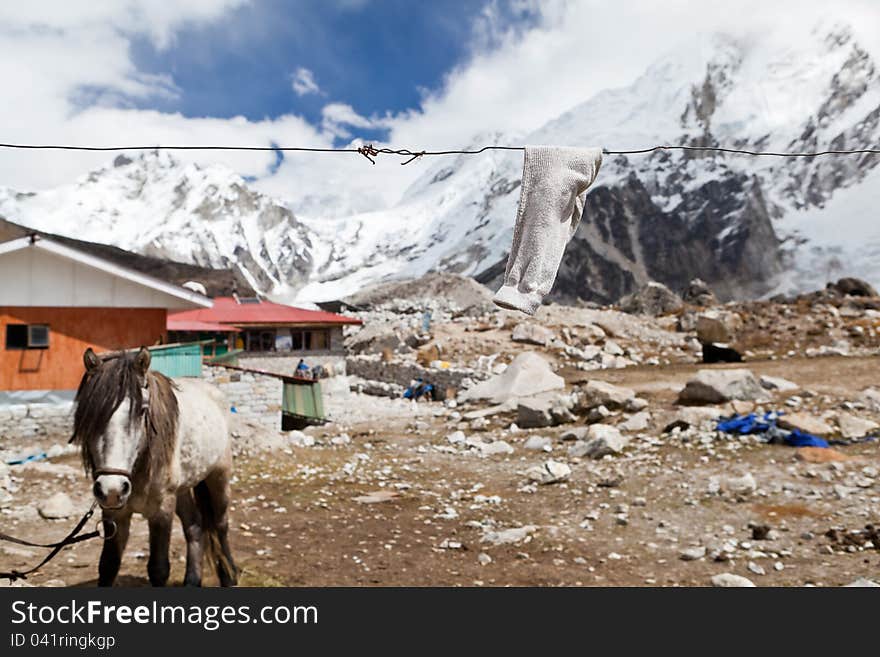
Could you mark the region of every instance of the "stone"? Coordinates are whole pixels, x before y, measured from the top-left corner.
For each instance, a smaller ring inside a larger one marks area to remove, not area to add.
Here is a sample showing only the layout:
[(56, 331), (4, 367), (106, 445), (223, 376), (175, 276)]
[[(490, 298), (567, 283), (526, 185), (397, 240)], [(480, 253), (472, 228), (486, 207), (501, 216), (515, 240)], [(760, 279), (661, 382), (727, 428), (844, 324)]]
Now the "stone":
[(332, 445), (340, 446), (347, 445), (351, 443), (351, 438), (346, 432), (341, 434), (333, 437), (330, 441)]
[(287, 433), (287, 437), (290, 444), (297, 447), (310, 447), (315, 445), (315, 438), (301, 431), (294, 430)]
[(517, 404), (517, 425), (523, 428), (537, 428), (554, 426), (574, 421), (575, 417), (569, 408), (573, 404), (570, 397), (551, 392), (520, 399)]
[(492, 560), (491, 556), (486, 553), (481, 552), (477, 558), (479, 565), (484, 566), (490, 564)]
[(727, 344), (734, 340), (743, 323), (741, 318), (738, 314), (724, 310), (711, 310), (699, 314), (696, 323), (696, 331), (698, 340), (702, 343), (720, 343)]
[(818, 464), (823, 463), (847, 461), (850, 457), (832, 448), (810, 447), (802, 447), (797, 449), (796, 454), (796, 458), (805, 462)]
[(605, 342), (602, 348), (603, 352), (610, 355), (615, 356), (623, 356), (625, 352), (621, 346), (615, 341), (610, 339)]
[(712, 306), (717, 304), (717, 299), (712, 291), (707, 284), (702, 279), (694, 278), (688, 285), (682, 295), (682, 300), (686, 303), (697, 306), (705, 307)]
[(466, 401), (487, 400), (496, 404), (501, 404), (515, 398), (532, 396), (541, 393), (564, 388), (565, 384), (564, 379), (553, 372), (549, 362), (536, 352), (525, 352), (518, 355), (502, 374), (494, 376), (461, 393), (461, 400)]
[(497, 440), (490, 443), (486, 443), (484, 442), (479, 445), (479, 449), (484, 456), (501, 455), (508, 455), (513, 453), (514, 449), (510, 444), (503, 440)]
[(742, 369), (709, 370), (705, 369), (698, 371), (695, 377), (688, 382), (683, 390), (679, 393), (678, 402), (682, 404), (715, 404), (730, 401), (734, 399), (743, 400), (756, 400), (763, 399), (766, 395), (765, 391), (750, 370)]
[(837, 424), (842, 437), (848, 439), (860, 438), (875, 432), (880, 426), (877, 422), (866, 419), (844, 412), (839, 412), (836, 417)]
[(380, 354), (389, 350), (393, 353), (411, 351), (406, 340), (415, 332), (402, 330), (398, 327), (389, 323), (375, 322), (366, 325), (359, 331), (345, 340), (345, 347), (349, 354)]
[(589, 427), (586, 438), (586, 442), (584, 456), (588, 456), (594, 459), (598, 459), (606, 456), (620, 453), (630, 443), (630, 438), (626, 437), (621, 434), (620, 430), (613, 426), (601, 424), (594, 424)]
[(636, 413), (644, 410), (648, 407), (648, 403), (646, 400), (636, 397), (627, 400), (625, 405), (624, 410), (631, 413)]
[(500, 530), (488, 531), (481, 537), (481, 542), (488, 543), (495, 545), (515, 544), (529, 539), (532, 534), (537, 531), (538, 527), (534, 525), (525, 525), (525, 526)]
[(784, 429), (791, 430), (797, 429), (803, 432), (817, 436), (826, 437), (834, 433), (833, 427), (827, 423), (806, 413), (796, 412), (781, 414), (777, 421), (778, 426)]
[(723, 489), (727, 492), (739, 495), (745, 495), (753, 493), (757, 490), (757, 482), (749, 472), (739, 477), (727, 477), (723, 482)]
[(400, 496), (399, 492), (386, 489), (382, 489), (352, 498), (355, 501), (362, 504), (372, 504), (390, 501)]
[(556, 337), (553, 331), (540, 325), (532, 323), (520, 323), (515, 326), (512, 332), (511, 339), (515, 342), (545, 346), (551, 343)]
[(592, 423), (600, 423), (612, 416), (612, 412), (603, 405), (600, 405), (589, 410), (586, 417), (587, 422)]
[(701, 559), (705, 557), (707, 551), (705, 546), (701, 546), (697, 547), (693, 547), (687, 548), (681, 551), (679, 557), (681, 560), (688, 561), (692, 561)]
[(451, 433), (446, 436), (448, 442), (453, 445), (462, 444), (466, 442), (466, 436), (463, 431), (458, 430)]
[(572, 441), (583, 440), (588, 433), (589, 427), (583, 426), (579, 426), (565, 431), (559, 437), (561, 441)]
[(48, 498), (39, 504), (38, 508), (38, 512), (40, 516), (46, 519), (63, 519), (71, 517), (76, 514), (76, 509), (71, 499), (66, 493), (58, 492)]
[(761, 566), (750, 560), (747, 565), (748, 570), (753, 573), (757, 575), (765, 575), (766, 573), (765, 569)]
[(576, 394), (577, 398), (576, 407), (586, 411), (601, 405), (609, 409), (617, 409), (625, 407), (630, 400), (635, 398), (635, 393), (632, 389), (618, 386), (600, 380), (591, 380), (586, 385), (579, 388)]
[(530, 468), (526, 471), (526, 475), (530, 480), (543, 485), (551, 484), (563, 481), (569, 477), (571, 473), (571, 469), (567, 464), (551, 460), (547, 460), (543, 464), (534, 466)]
[(539, 436), (530, 436), (523, 445), (523, 448), (527, 450), (540, 451), (552, 451), (552, 441), (549, 437)]
[(861, 577), (848, 584), (844, 585), (846, 587), (856, 587), (869, 588), (880, 587), (880, 583), (868, 579), (863, 577)]
[(851, 277), (840, 278), (836, 283), (828, 283), (827, 288), (835, 291), (842, 295), (869, 297), (874, 297), (878, 296), (877, 290), (867, 282), (862, 279)]
[(623, 431), (643, 431), (648, 428), (651, 418), (650, 413), (643, 411), (632, 415), (624, 422), (618, 425), (618, 428)]
[(638, 290), (620, 300), (620, 309), (628, 313), (655, 316), (673, 313), (682, 309), (684, 304), (681, 298), (662, 283), (651, 281)]
[(755, 587), (755, 584), (745, 577), (731, 573), (722, 573), (712, 576), (711, 582), (714, 587)]
[(799, 386), (795, 383), (780, 377), (775, 377), (764, 375), (760, 376), (760, 383), (763, 389), (781, 392), (790, 392), (799, 389)]

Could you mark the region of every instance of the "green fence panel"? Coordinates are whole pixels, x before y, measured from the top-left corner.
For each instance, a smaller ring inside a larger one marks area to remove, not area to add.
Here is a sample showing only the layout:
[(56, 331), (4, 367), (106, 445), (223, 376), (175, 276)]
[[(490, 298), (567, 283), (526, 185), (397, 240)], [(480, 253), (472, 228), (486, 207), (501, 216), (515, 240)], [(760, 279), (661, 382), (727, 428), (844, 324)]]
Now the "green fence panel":
[(173, 378), (184, 377), (200, 377), (202, 370), (202, 342), (196, 342), (171, 345), (165, 345), (149, 348), (151, 355), (151, 369)]

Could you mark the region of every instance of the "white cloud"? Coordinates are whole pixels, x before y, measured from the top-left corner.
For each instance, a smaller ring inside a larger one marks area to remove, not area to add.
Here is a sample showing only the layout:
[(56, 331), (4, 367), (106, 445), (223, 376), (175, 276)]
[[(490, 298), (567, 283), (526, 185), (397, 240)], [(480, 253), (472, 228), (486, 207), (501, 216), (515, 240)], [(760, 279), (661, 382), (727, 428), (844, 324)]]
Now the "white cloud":
[(295, 93), (300, 96), (321, 93), (321, 89), (316, 82), (312, 71), (303, 67), (298, 67), (291, 77), (292, 87)]
[[(606, 0), (523, 0), (523, 5), (540, 12), (540, 20), (531, 29), (511, 29), (491, 4), (475, 24), (470, 57), (447, 75), (440, 88), (425, 92), (419, 107), (392, 115), (363, 116), (349, 105), (333, 101), (324, 106), (319, 126), (291, 114), (268, 120), (201, 118), (128, 108), (124, 99), (179, 93), (171, 77), (146, 75), (135, 67), (129, 53), (131, 35), (147, 36), (160, 48), (172, 43), (181, 26), (218, 19), (240, 3), (236, 0), (200, 0), (183, 3), (94, 0), (88, 3), (0, 3), (0, 50), (16, 56), (0, 58), (0, 79), (4, 80), (4, 102), (0, 104), (0, 133), (5, 141), (93, 144), (130, 143), (211, 143), (324, 146), (364, 129), (387, 128), (391, 146), (416, 150), (462, 147), (481, 133), (484, 140), (504, 139), (514, 141), (603, 89), (629, 84), (660, 54), (683, 43), (696, 43), (698, 34), (719, 29), (772, 36), (782, 42), (801, 37), (824, 16), (851, 23), (863, 45), (880, 52), (880, 22), (875, 0), (848, 0), (835, 3), (832, 10), (821, 0), (743, 0), (734, 4), (709, 0), (631, 0), (609, 4)], [(314, 211), (320, 199), (338, 198), (337, 210), (364, 209), (393, 202), (425, 166), (422, 160), (401, 168), (396, 157), (380, 156), (375, 167), (357, 154), (320, 155), (288, 154), (273, 175), (268, 173), (273, 153), (190, 152), (177, 155), (192, 161), (226, 163), (243, 174), (258, 176), (258, 187)], [(110, 154), (0, 152), (0, 184), (24, 190), (63, 184), (113, 158)], [(322, 93), (312, 73), (303, 67), (294, 73), (291, 84), (305, 93)], [(104, 89), (100, 96), (83, 95), (82, 89)]]

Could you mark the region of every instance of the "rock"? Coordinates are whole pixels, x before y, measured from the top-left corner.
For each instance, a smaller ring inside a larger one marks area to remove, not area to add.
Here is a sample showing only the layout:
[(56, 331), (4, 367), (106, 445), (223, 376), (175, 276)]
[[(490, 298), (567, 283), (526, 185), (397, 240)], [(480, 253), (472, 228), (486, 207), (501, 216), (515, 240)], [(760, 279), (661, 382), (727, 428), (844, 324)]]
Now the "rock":
[(411, 350), (406, 341), (412, 338), (414, 332), (410, 330), (403, 330), (390, 323), (375, 322), (366, 324), (362, 329), (345, 340), (344, 345), (349, 354), (380, 354), (387, 350), (394, 352), (406, 352)]
[(755, 584), (745, 577), (730, 573), (721, 573), (712, 577), (711, 580), (712, 585), (716, 587), (755, 587)]
[(628, 400), (627, 401), (624, 407), (624, 410), (631, 413), (636, 413), (644, 410), (648, 407), (648, 403), (646, 400), (639, 398), (635, 397)]
[(656, 316), (677, 312), (683, 308), (683, 302), (681, 298), (662, 283), (651, 281), (636, 291), (620, 300), (620, 309), (628, 313)]
[(465, 401), (486, 400), (499, 404), (518, 397), (527, 397), (548, 391), (562, 389), (565, 385), (564, 379), (553, 372), (548, 361), (535, 352), (525, 352), (518, 355), (502, 374), (490, 378), (461, 393), (461, 399)]
[(398, 497), (399, 497), (400, 493), (396, 491), (386, 489), (382, 489), (352, 498), (356, 502), (364, 504), (372, 504), (385, 502), (393, 500)]
[(755, 478), (749, 472), (739, 477), (727, 477), (723, 482), (723, 489), (727, 492), (738, 495), (747, 495), (753, 493), (757, 490), (757, 484)]
[(301, 431), (294, 430), (287, 433), (287, 437), (290, 444), (297, 447), (310, 447), (315, 445), (315, 438)]
[(696, 325), (697, 336), (701, 343), (731, 343), (742, 326), (742, 319), (738, 314), (724, 310), (709, 310), (698, 315)]
[(491, 556), (485, 553), (480, 553), (477, 558), (479, 565), (484, 566), (490, 564), (492, 560)]
[(575, 408), (587, 411), (601, 405), (609, 409), (617, 409), (625, 407), (635, 397), (635, 393), (632, 389), (618, 386), (600, 380), (591, 380), (586, 385), (579, 388), (575, 394), (577, 399)]
[(765, 569), (761, 566), (750, 560), (747, 565), (748, 570), (753, 573), (762, 576), (766, 574)]
[(572, 399), (568, 396), (550, 392), (518, 400), (517, 408), (517, 425), (523, 428), (536, 428), (554, 426), (574, 421), (575, 417), (569, 409), (572, 405)]
[(39, 515), (46, 519), (63, 519), (71, 517), (76, 514), (76, 509), (71, 499), (66, 493), (58, 492), (48, 498), (39, 504), (38, 509)]
[(822, 437), (827, 437), (834, 433), (833, 427), (824, 421), (804, 413), (798, 412), (793, 412), (780, 415), (777, 421), (778, 426), (784, 429), (791, 430), (798, 429), (803, 432)]
[(588, 423), (601, 423), (613, 415), (604, 405), (599, 405), (588, 412), (586, 419)]
[(513, 544), (521, 542), (529, 538), (533, 533), (537, 531), (538, 527), (534, 525), (527, 525), (520, 527), (487, 532), (481, 537), (481, 542), (489, 543), (496, 545)]
[(859, 397), (859, 401), (869, 408), (875, 411), (880, 411), (880, 389), (874, 388), (867, 388), (860, 393)]
[(351, 443), (351, 438), (346, 432), (341, 434), (333, 437), (330, 441), (332, 445), (340, 446), (347, 445)]
[(679, 556), (680, 559), (686, 561), (692, 561), (701, 559), (706, 556), (706, 547), (702, 546), (698, 547), (692, 547), (682, 550)]
[(587, 433), (583, 456), (588, 456), (594, 459), (598, 459), (608, 455), (617, 454), (621, 452), (630, 443), (630, 438), (623, 436), (617, 428), (609, 425), (599, 424), (593, 424), (589, 428)]
[(844, 461), (849, 460), (850, 457), (832, 448), (810, 447), (802, 447), (797, 449), (796, 454), (796, 459), (811, 463), (824, 463)]
[(678, 402), (685, 404), (711, 404), (727, 402), (734, 399), (745, 400), (758, 400), (765, 397), (765, 391), (750, 370), (744, 369), (730, 369), (728, 370), (699, 370), (694, 378), (688, 381), (684, 389), (679, 393)]
[(501, 455), (508, 455), (513, 453), (514, 449), (510, 444), (503, 440), (497, 440), (490, 443), (486, 443), (484, 442), (479, 445), (479, 449), (484, 456)]
[(551, 484), (563, 481), (569, 477), (571, 473), (571, 469), (567, 464), (551, 460), (547, 460), (543, 464), (531, 467), (526, 472), (526, 476), (531, 480), (543, 485)]
[(523, 445), (523, 449), (538, 451), (551, 451), (552, 447), (552, 441), (550, 438), (542, 436), (530, 436)]
[(610, 355), (615, 356), (623, 356), (625, 352), (621, 346), (615, 341), (610, 339), (605, 342), (602, 348), (603, 352)]
[(840, 278), (836, 283), (829, 283), (825, 288), (833, 290), (842, 295), (847, 296), (875, 297), (879, 295), (874, 287), (862, 279), (852, 277)]
[(721, 363), (736, 363), (744, 361), (742, 355), (736, 350), (724, 344), (708, 343), (702, 343), (701, 348), (702, 358), (702, 362), (706, 364)]
[(880, 587), (880, 583), (873, 581), (863, 577), (861, 577), (848, 584), (844, 585), (846, 587), (862, 587), (867, 588)]
[(446, 438), (449, 443), (454, 445), (459, 444), (463, 444), (466, 440), (466, 436), (463, 431), (455, 431), (450, 434), (448, 434)]
[(555, 338), (554, 332), (547, 328), (537, 324), (531, 323), (520, 323), (515, 326), (512, 332), (511, 339), (515, 342), (545, 346), (551, 343)]
[(643, 431), (648, 428), (651, 417), (650, 413), (643, 411), (632, 415), (624, 422), (618, 425), (618, 429), (625, 431)]
[(717, 299), (707, 283), (697, 277), (689, 283), (682, 296), (682, 300), (686, 303), (697, 306), (703, 307), (717, 305)]
[(769, 390), (783, 392), (788, 392), (800, 389), (797, 384), (780, 377), (774, 377), (764, 375), (760, 377), (760, 384), (764, 389)]
[(589, 427), (581, 426), (567, 430), (560, 435), (560, 441), (570, 441), (583, 440), (588, 433)]
[(849, 413), (843, 412), (839, 412), (836, 417), (837, 424), (842, 437), (849, 439), (860, 438), (875, 432), (880, 426), (880, 424), (870, 420), (858, 417)]

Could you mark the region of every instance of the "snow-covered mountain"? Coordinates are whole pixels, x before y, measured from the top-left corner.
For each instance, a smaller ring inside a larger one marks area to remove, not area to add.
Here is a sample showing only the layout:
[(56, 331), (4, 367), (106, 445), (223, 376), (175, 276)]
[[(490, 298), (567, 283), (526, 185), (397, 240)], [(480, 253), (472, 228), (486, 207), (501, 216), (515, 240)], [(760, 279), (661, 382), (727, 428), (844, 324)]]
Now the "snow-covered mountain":
[[(59, 189), (29, 195), (0, 189), (0, 216), (37, 228), (203, 265), (240, 267), (256, 288), (283, 299), (319, 300), (343, 297), (373, 282), (443, 270), (467, 274), (496, 286), (510, 244), (522, 172), (522, 154), (491, 150), (480, 155), (427, 158), (412, 164), (425, 170), (393, 208), (328, 219), (315, 203), (304, 209), (264, 196), (227, 168), (179, 164), (166, 153), (117, 158), (113, 165)], [(585, 216), (565, 256), (553, 294), (560, 300), (615, 300), (651, 278), (680, 289), (695, 275), (707, 280), (723, 298), (753, 296), (821, 286), (829, 276), (856, 275), (880, 284), (880, 224), (875, 219), (880, 202), (880, 155), (865, 155), (794, 159), (662, 150), (648, 155), (606, 155), (597, 183), (590, 191)], [(880, 76), (870, 52), (844, 27), (818, 28), (810, 35), (786, 45), (763, 38), (706, 37), (660, 59), (629, 87), (601, 92), (529, 135), (483, 134), (461, 146), (523, 143), (595, 146), (625, 150), (660, 144), (712, 145), (759, 150), (806, 151), (880, 146)], [(326, 199), (327, 208), (341, 206)]]
[(282, 297), (291, 297), (312, 271), (310, 234), (286, 205), (251, 189), (245, 180), (224, 166), (201, 167), (195, 164), (183, 164), (166, 152), (147, 152), (134, 157), (119, 155), (109, 167), (91, 173), (70, 185), (36, 193), (18, 193), (0, 187), (0, 216), (43, 231), (116, 246), (139, 253), (214, 268), (239, 268), (254, 289)]
[[(681, 289), (695, 275), (710, 281), (722, 297), (743, 297), (819, 286), (831, 275), (851, 274), (880, 282), (880, 226), (874, 219), (880, 198), (880, 155), (833, 156), (817, 159), (760, 158), (742, 155), (669, 151), (648, 155), (606, 156), (596, 185), (590, 191), (584, 219), (566, 253), (554, 293), (560, 299), (614, 300), (651, 278)], [(472, 144), (519, 143), (600, 146), (617, 151), (659, 144), (712, 145), (759, 150), (806, 151), (880, 146), (880, 85), (875, 62), (845, 27), (814, 31), (810, 38), (782, 48), (764, 42), (713, 35), (660, 59), (629, 87), (602, 92), (526, 137), (482, 134)], [(522, 171), (521, 153), (490, 152), (481, 155), (436, 158), (394, 209), (309, 225), (316, 231), (315, 274), (300, 296), (319, 299), (339, 296), (383, 277), (418, 275), (434, 267), (469, 274), (496, 286), (510, 243)]]

